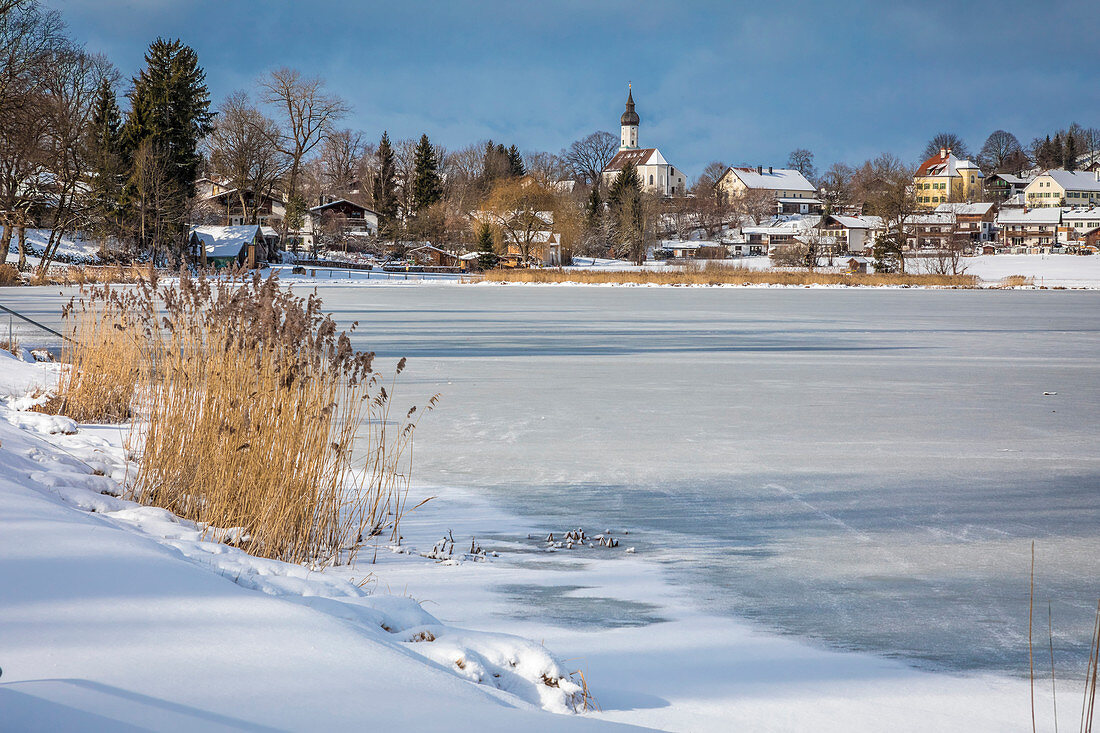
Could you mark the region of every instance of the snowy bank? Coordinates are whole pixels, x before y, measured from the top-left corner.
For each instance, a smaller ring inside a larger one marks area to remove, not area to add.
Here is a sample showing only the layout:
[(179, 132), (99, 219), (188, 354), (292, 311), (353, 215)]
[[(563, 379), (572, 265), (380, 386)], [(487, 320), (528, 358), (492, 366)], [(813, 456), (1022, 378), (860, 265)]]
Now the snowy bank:
[(366, 580), (248, 556), (239, 550), (204, 538), (199, 528), (166, 512), (117, 498), (128, 467), (121, 447), (125, 431), (117, 426), (77, 426), (65, 418), (15, 410), (28, 387), (48, 386), (57, 367), (24, 363), (0, 351), (0, 586), (1, 707), (4, 729), (21, 730), (333, 730), (359, 728), (425, 730), (451, 727), (457, 719), (478, 730), (592, 729), (601, 723), (570, 714), (552, 717), (542, 709), (569, 713), (582, 690), (541, 645), (507, 634), (466, 631), (440, 622), (409, 597), (370, 591)]

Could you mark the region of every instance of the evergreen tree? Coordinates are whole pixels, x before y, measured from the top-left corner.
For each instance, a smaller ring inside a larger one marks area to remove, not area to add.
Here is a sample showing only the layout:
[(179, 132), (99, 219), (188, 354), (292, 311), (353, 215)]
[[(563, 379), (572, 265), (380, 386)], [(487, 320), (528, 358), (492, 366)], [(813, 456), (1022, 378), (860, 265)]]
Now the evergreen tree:
[(1077, 162), (1078, 152), (1077, 143), (1074, 135), (1070, 134), (1066, 136), (1063, 154), (1063, 168), (1067, 171), (1075, 171), (1077, 168)]
[(511, 176), (516, 177), (522, 177), (526, 172), (522, 157), (516, 146), (512, 145), (507, 152), (508, 162)]
[(398, 204), (396, 192), (396, 169), (394, 152), (386, 131), (384, 132), (379, 145), (377, 153), (379, 162), (379, 170), (374, 180), (372, 189), (373, 201), (379, 221), (379, 236), (388, 239), (396, 237)]
[[(187, 203), (194, 195), (194, 184), (201, 162), (198, 148), (201, 141), (212, 129), (213, 113), (209, 112), (210, 98), (203, 71), (194, 50), (177, 39), (170, 41), (158, 37), (151, 45), (145, 56), (146, 66), (134, 80), (130, 96), (131, 108), (123, 128), (122, 138), (125, 152), (131, 157), (141, 148), (156, 158), (159, 169), (163, 171), (164, 195), (159, 198), (154, 215), (156, 219), (151, 245), (160, 237), (169, 238), (182, 232)], [(143, 237), (148, 240), (151, 233), (142, 225)], [(131, 173), (131, 188), (135, 183), (132, 178), (139, 172), (134, 169)]]
[(626, 255), (637, 264), (641, 264), (645, 257), (645, 235), (641, 183), (635, 166), (628, 164), (620, 172), (610, 187), (608, 195), (614, 230), (614, 238), (620, 253)]
[(478, 262), (481, 269), (484, 270), (493, 269), (499, 263), (499, 258), (495, 252), (491, 228), (488, 223), (483, 222), (478, 228), (477, 243), (477, 250), (479, 254)]
[(121, 115), (110, 79), (105, 77), (101, 82), (97, 91), (90, 125), (85, 143), (87, 158), (89, 162), (88, 183), (93, 218), (96, 226), (102, 233), (110, 235), (117, 234), (125, 173), (122, 144), (121, 125)]
[(594, 185), (590, 194), (588, 200), (585, 210), (585, 229), (590, 235), (600, 230), (602, 226), (604, 213), (603, 201), (599, 189), (599, 185)]
[(421, 138), (414, 153), (414, 174), (412, 198), (412, 207), (414, 214), (418, 215), (424, 212), (430, 207), (442, 199), (442, 183), (438, 169), (439, 163), (436, 152), (425, 133)]

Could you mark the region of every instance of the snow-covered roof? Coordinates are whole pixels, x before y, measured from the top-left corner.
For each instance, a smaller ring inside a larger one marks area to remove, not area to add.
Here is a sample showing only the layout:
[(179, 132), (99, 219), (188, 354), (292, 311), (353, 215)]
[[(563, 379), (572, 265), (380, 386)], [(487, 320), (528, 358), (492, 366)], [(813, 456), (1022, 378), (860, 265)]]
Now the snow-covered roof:
[(816, 188), (798, 170), (773, 168), (769, 169), (741, 167), (730, 167), (723, 176), (734, 175), (749, 189), (770, 190), (790, 190), (814, 192)]
[(262, 235), (266, 238), (277, 237), (279, 236), (277, 231), (275, 228), (268, 226), (261, 226), (261, 231)]
[(1076, 171), (1067, 171), (1063, 169), (1053, 169), (1042, 174), (1037, 178), (1050, 177), (1064, 189), (1078, 191), (1100, 191), (1100, 174), (1092, 172)]
[(1062, 221), (1094, 220), (1100, 218), (1100, 207), (1091, 207), (1089, 208), (1082, 208), (1067, 210), (1063, 210)]
[(199, 239), (203, 244), (207, 257), (226, 257), (237, 256), (246, 245), (254, 241), (261, 236), (261, 227), (257, 225), (239, 225), (237, 226), (192, 226), (190, 237)]
[(881, 217), (873, 216), (850, 216), (832, 215), (831, 218), (847, 229), (879, 229), (884, 227)]
[(951, 212), (932, 212), (934, 213), (914, 214), (905, 218), (905, 224), (922, 225), (950, 225), (955, 223), (955, 215)]
[(948, 150), (936, 154), (923, 162), (916, 172), (915, 177), (934, 177), (945, 176), (954, 177), (963, 175), (962, 171), (972, 172), (979, 178), (984, 178), (984, 175), (976, 164), (969, 160), (959, 159)]
[(1061, 221), (1062, 211), (1059, 207), (1045, 207), (1027, 210), (1023, 209), (1002, 209), (997, 216), (997, 224), (1056, 224)]
[(343, 199), (339, 199), (328, 203), (313, 207), (308, 210), (311, 212), (320, 212), (341, 204), (346, 204), (354, 208), (360, 209), (365, 212), (376, 213), (368, 208), (359, 204)]
[(1019, 186), (1027, 185), (1034, 178), (1031, 176), (1021, 176), (1009, 173), (996, 173), (991, 174), (990, 178), (998, 178), (1012, 185)]
[(620, 171), (628, 165), (638, 166), (645, 165), (668, 165), (667, 161), (657, 148), (639, 148), (633, 149), (620, 150), (609, 162), (602, 172), (606, 173)]
[(995, 206), (991, 203), (943, 203), (936, 207), (936, 213), (954, 213), (960, 216), (983, 216), (991, 210)]
[(822, 204), (823, 202), (819, 199), (810, 197), (806, 198), (796, 198), (782, 197), (777, 199), (778, 202), (783, 203), (799, 204), (803, 203), (808, 204)]

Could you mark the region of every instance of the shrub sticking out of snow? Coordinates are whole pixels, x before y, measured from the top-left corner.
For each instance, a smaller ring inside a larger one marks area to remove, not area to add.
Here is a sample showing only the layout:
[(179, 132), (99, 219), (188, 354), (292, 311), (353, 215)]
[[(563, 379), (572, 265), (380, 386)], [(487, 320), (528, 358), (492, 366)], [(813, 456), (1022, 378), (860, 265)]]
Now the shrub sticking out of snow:
[[(66, 348), (67, 367), (56, 398), (45, 409), (87, 421), (122, 421), (140, 406), (138, 470), (129, 495), (143, 503), (164, 507), (203, 526), (235, 529), (222, 536), (262, 556), (325, 566), (350, 561), (367, 538), (387, 533), (400, 544), (399, 521), (406, 508), (411, 472), (411, 441), (420, 417), (435, 406), (436, 395), (422, 411), (413, 406), (398, 420), (390, 416), (396, 379), (407, 363), (401, 358), (391, 379), (374, 371), (374, 353), (354, 351), (347, 333), (339, 333), (316, 295), (296, 297), (273, 277), (264, 280), (257, 274), (213, 280), (192, 278), (183, 270), (176, 285), (147, 280), (138, 288), (122, 292), (107, 285), (85, 289), (65, 313), (76, 320), (74, 344)], [(367, 458), (361, 469), (354, 465), (350, 449), (358, 438)]]

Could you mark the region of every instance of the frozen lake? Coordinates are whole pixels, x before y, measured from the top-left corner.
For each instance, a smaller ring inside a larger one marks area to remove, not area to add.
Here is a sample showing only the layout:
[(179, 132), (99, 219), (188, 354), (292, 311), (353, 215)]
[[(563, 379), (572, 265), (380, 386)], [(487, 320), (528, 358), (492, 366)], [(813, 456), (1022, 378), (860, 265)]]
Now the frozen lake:
[[(628, 528), (640, 552), (712, 611), (751, 619), (775, 630), (937, 667), (1025, 672), (1030, 542), (1036, 540), (1038, 627), (1045, 630), (1048, 599), (1053, 611), (1059, 669), (1082, 667), (1100, 583), (1100, 469), (1096, 451), (1100, 410), (1100, 292), (413, 286), (326, 286), (320, 290), (326, 306), (344, 323), (358, 319), (357, 345), (390, 360), (406, 355), (411, 365), (399, 384), (398, 403), (422, 403), (433, 391), (444, 394), (440, 407), (422, 422), (416, 448), (416, 481), (422, 485), (475, 487), (504, 507), (557, 528), (572, 526)], [(57, 295), (26, 290), (0, 292), (0, 302), (44, 314), (57, 310)]]

